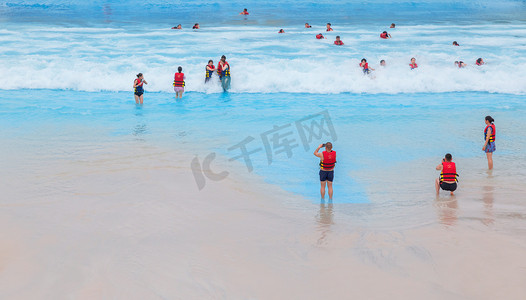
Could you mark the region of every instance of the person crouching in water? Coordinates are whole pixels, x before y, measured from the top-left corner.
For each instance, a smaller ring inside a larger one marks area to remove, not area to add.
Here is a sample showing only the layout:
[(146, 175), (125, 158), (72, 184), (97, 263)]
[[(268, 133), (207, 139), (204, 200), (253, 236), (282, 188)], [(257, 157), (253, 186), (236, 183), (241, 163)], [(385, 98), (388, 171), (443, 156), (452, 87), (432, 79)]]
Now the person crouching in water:
[(185, 76), (183, 72), (182, 74), (182, 67), (180, 66), (178, 67), (178, 71), (174, 76), (174, 83), (173, 81), (174, 90), (176, 94), (176, 98), (182, 98), (183, 92), (184, 94), (185, 80), (184, 82)]
[(374, 70), (373, 68), (369, 68), (368, 64), (365, 58), (363, 58), (360, 63), (359, 66), (363, 68), (363, 73), (366, 75), (370, 73), (371, 71), (375, 71)]
[(217, 72), (219, 76), (224, 92), (228, 91), (230, 87), (230, 80), (231, 82), (230, 73), (230, 67), (227, 61), (226, 62), (226, 57), (227, 56), (223, 55), (217, 67)]
[(441, 171), (440, 177), (435, 180), (435, 185), (437, 197), (439, 194), (439, 190), (440, 188), (446, 191), (450, 191), (450, 195), (454, 195), (453, 191), (454, 192), (457, 188), (457, 177), (459, 176), (456, 171), (456, 166), (454, 162), (452, 162), (452, 154), (447, 153), (441, 163), (435, 169)]
[(205, 83), (207, 83), (211, 78), (214, 72), (215, 71), (216, 71), (215, 67), (213, 63), (213, 60), (209, 60), (208, 63), (205, 68)]
[[(320, 158), (320, 169), (319, 174), (321, 186), (320, 193), (323, 200), (325, 196), (325, 186), (327, 185), (328, 188), (329, 200), (332, 200), (333, 194), (333, 189), (332, 184), (334, 176), (334, 169), (336, 161), (336, 152), (332, 150), (332, 143), (328, 142), (326, 144), (322, 144), (314, 151), (314, 155)], [(318, 151), (324, 146), (326, 150), (319, 154)]]
[(134, 95), (136, 104), (143, 104), (143, 97), (144, 91), (143, 84), (148, 84), (144, 79), (143, 75), (144, 74), (140, 73), (136, 75), (137, 77), (138, 78), (134, 80), (133, 89), (134, 87)]

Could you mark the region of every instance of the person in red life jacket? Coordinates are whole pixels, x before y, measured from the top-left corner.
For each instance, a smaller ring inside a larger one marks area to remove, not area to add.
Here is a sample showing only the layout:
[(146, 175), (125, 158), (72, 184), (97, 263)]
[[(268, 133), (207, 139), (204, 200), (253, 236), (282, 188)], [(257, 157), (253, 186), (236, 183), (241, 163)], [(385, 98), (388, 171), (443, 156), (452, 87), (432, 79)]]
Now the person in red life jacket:
[(390, 28), (395, 28), (396, 24), (395, 26), (395, 23), (392, 23), (390, 26)]
[(459, 68), (463, 68), (467, 66), (467, 64), (462, 61), (455, 61), (455, 65)]
[(380, 62), (380, 66), (385, 67), (386, 65), (386, 64), (385, 60), (381, 60)]
[(230, 67), (227, 61), (226, 62), (226, 57), (227, 56), (223, 55), (220, 60), (217, 67), (217, 72), (219, 76), (224, 92), (226, 92), (230, 87), (230, 79), (231, 81), (230, 74)]
[(494, 119), (490, 116), (486, 116), (485, 118), (485, 122), (486, 126), (484, 130), (484, 137), (485, 141), (484, 145), (482, 149), (486, 154), (488, 163), (488, 167), (490, 170), (493, 169), (493, 165), (492, 154), (496, 149), (495, 142), (496, 129), (494, 123), (493, 125)]
[(331, 28), (331, 23), (327, 23), (326, 26), (326, 30), (327, 32), (332, 31), (334, 30)]
[(282, 29), (280, 29), (278, 33), (284, 33), (286, 32)]
[(305, 23), (305, 28), (312, 28), (312, 27), (309, 23)]
[(199, 23), (195, 23), (195, 25), (191, 28), (194, 29), (200, 29), (200, 27)]
[(316, 39), (325, 39), (325, 37), (320, 33), (316, 35)]
[(143, 104), (143, 95), (144, 91), (143, 84), (148, 84), (144, 79), (143, 75), (144, 74), (140, 73), (136, 75), (137, 77), (137, 79), (135, 79), (133, 85), (134, 91), (134, 95), (136, 104)]
[(213, 60), (209, 60), (208, 63), (205, 68), (205, 83), (207, 83), (211, 78), (213, 74), (216, 70), (214, 64), (213, 65)]
[(367, 75), (368, 74), (372, 71), (374, 71), (374, 69), (370, 68), (369, 67), (367, 62), (365, 58), (363, 58), (360, 63), (359, 66), (363, 68), (363, 73)]
[(478, 58), (476, 61), (476, 65), (479, 66), (484, 65), (485, 63), (482, 58)]
[(384, 31), (384, 32), (380, 34), (380, 38), (385, 39), (391, 38), (391, 36), (388, 32), (387, 34), (387, 31)]
[[(319, 173), (321, 186), (320, 193), (323, 200), (325, 196), (325, 186), (327, 185), (328, 188), (329, 200), (332, 200), (333, 193), (333, 189), (332, 184), (334, 177), (334, 169), (336, 161), (336, 152), (332, 150), (332, 143), (328, 142), (326, 144), (322, 144), (314, 151), (314, 155), (320, 159), (320, 169)], [(324, 146), (326, 150), (319, 154), (318, 151)]]
[(461, 46), (456, 42), (458, 41), (453, 41), (452, 45), (455, 46)]
[(240, 14), (241, 15), (249, 15), (249, 13), (246, 7)]
[(176, 98), (182, 98), (183, 92), (184, 94), (185, 80), (184, 82), (185, 76), (183, 72), (182, 74), (182, 67), (180, 66), (178, 67), (178, 71), (174, 76), (174, 83), (173, 81), (174, 90), (176, 94)]
[(344, 45), (344, 43), (340, 40), (340, 36), (336, 36), (336, 40), (334, 42), (335, 45)]
[(182, 29), (182, 28), (181, 24), (178, 24), (178, 25), (171, 28), (172, 29)]
[(411, 68), (412, 71), (414, 69), (419, 67), (418, 66), (416, 63), (416, 60), (413, 56), (413, 58), (411, 58), (411, 63), (409, 65)]
[(458, 175), (456, 170), (456, 166), (454, 162), (452, 162), (452, 154), (447, 153), (441, 163), (435, 169), (441, 171), (440, 177), (435, 180), (435, 185), (437, 197), (439, 194), (440, 187), (442, 190), (449, 191), (452, 196), (454, 192), (457, 188), (457, 179)]

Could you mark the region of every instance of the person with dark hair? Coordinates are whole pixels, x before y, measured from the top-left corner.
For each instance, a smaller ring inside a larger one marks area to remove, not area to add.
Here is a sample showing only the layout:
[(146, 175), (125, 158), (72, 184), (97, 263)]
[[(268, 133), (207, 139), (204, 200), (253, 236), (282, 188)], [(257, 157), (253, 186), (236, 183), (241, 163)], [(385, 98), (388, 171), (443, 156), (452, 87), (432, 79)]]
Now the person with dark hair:
[(383, 58), (380, 62), (380, 66), (385, 67), (386, 65), (385, 59), (384, 61)]
[(136, 76), (138, 77), (134, 80), (133, 86), (134, 90), (134, 95), (136, 104), (143, 104), (143, 95), (144, 93), (143, 84), (148, 84), (144, 79), (143, 75), (142, 73), (138, 73)]
[(323, 33), (320, 33), (316, 35), (316, 39), (327, 39), (321, 34)]
[(194, 29), (200, 29), (200, 27), (199, 23), (195, 23), (195, 25), (191, 28)]
[[(325, 186), (327, 185), (328, 188), (329, 200), (332, 200), (333, 194), (333, 189), (332, 184), (334, 176), (334, 169), (336, 161), (336, 151), (332, 150), (332, 142), (328, 142), (320, 145), (314, 152), (314, 155), (320, 159), (320, 169), (319, 173), (321, 186), (320, 190), (321, 198), (324, 199), (325, 195)], [(326, 150), (319, 154), (318, 151), (324, 146)]]
[(217, 67), (217, 72), (219, 76), (223, 90), (224, 90), (225, 93), (230, 87), (230, 80), (231, 82), (230, 73), (230, 67), (227, 61), (226, 62), (226, 57), (227, 56), (223, 55)]
[(452, 45), (455, 46), (461, 46), (456, 42), (458, 41), (453, 41)]
[(391, 38), (391, 36), (387, 31), (383, 31), (380, 35), (380, 38), (385, 39)]
[(248, 8), (244, 8), (244, 10), (239, 14), (242, 15), (249, 15), (249, 13), (247, 9)]
[(172, 29), (182, 29), (182, 28), (181, 24), (178, 24), (178, 25), (171, 28)]
[(305, 23), (305, 28), (312, 28), (312, 27), (309, 23)]
[(331, 28), (331, 23), (327, 23), (326, 26), (326, 30), (327, 32), (332, 31), (334, 30)]
[(493, 169), (493, 165), (492, 154), (496, 149), (495, 143), (496, 129), (494, 123), (493, 125), (494, 119), (490, 116), (486, 116), (485, 118), (485, 122), (486, 126), (484, 130), (484, 137), (485, 141), (484, 145), (482, 149), (486, 154), (488, 163), (488, 167), (490, 170)]
[(211, 78), (214, 72), (215, 70), (216, 72), (215, 66), (213, 64), (213, 60), (209, 60), (207, 65), (205, 67), (205, 83), (207, 83)]
[(436, 193), (438, 197), (440, 188), (446, 191), (450, 191), (450, 195), (454, 195), (453, 193), (457, 188), (458, 175), (456, 170), (456, 166), (454, 162), (452, 162), (452, 154), (447, 153), (440, 164), (435, 169), (441, 171), (440, 177), (435, 180)]
[(476, 65), (479, 66), (484, 65), (485, 63), (482, 58), (478, 58), (476, 61)]
[(286, 32), (282, 29), (280, 29), (278, 33), (284, 33)]
[(462, 61), (455, 61), (455, 65), (459, 67), (457, 68), (463, 68), (467, 66), (467, 64)]
[(396, 24), (395, 26), (395, 23), (392, 23), (390, 26), (390, 28), (395, 28)]
[(336, 40), (334, 42), (335, 45), (344, 45), (343, 41), (341, 41), (340, 36), (336, 36)]
[(411, 68), (411, 70), (418, 68), (418, 65), (416, 64), (416, 60), (413, 56), (413, 58), (411, 58), (411, 63), (409, 65)]
[(366, 59), (364, 58), (363, 58), (360, 63), (359, 66), (363, 69), (363, 73), (366, 75), (370, 73), (372, 71), (374, 71), (374, 69), (370, 68), (369, 67)]
[(180, 66), (178, 67), (178, 71), (174, 76), (174, 83), (173, 81), (174, 90), (176, 94), (176, 98), (182, 98), (183, 92), (184, 94), (185, 80), (184, 82), (185, 76), (183, 72), (182, 74), (182, 67)]

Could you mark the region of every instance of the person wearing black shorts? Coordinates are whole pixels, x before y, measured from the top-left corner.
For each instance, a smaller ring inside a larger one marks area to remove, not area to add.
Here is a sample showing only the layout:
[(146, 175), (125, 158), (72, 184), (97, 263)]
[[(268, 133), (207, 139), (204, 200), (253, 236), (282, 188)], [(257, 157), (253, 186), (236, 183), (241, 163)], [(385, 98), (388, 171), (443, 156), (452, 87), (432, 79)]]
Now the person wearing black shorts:
[(446, 191), (450, 191), (450, 195), (454, 195), (453, 193), (457, 188), (458, 175), (456, 170), (456, 166), (454, 162), (452, 162), (452, 154), (447, 153), (440, 164), (435, 169), (441, 171), (440, 177), (435, 180), (436, 193), (438, 196), (440, 188)]
[[(333, 192), (332, 184), (334, 177), (334, 168), (336, 161), (336, 151), (332, 151), (332, 143), (328, 142), (326, 144), (322, 144), (314, 151), (314, 155), (320, 159), (320, 169), (319, 174), (321, 187), (320, 190), (321, 198), (324, 199), (325, 195), (325, 186), (329, 187), (328, 188), (329, 200), (332, 200)], [(319, 150), (323, 147), (327, 150), (319, 154)]]

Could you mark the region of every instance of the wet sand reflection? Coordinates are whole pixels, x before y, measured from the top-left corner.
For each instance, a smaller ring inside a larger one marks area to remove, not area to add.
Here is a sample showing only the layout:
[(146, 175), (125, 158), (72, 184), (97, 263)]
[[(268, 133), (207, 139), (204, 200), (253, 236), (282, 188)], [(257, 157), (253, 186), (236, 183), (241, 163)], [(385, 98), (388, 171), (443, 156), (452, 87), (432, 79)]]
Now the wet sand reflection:
[(319, 213), (317, 216), (318, 229), (321, 233), (321, 235), (317, 242), (318, 246), (319, 245), (325, 244), (329, 234), (331, 230), (331, 225), (335, 223), (333, 219), (334, 215), (333, 208), (333, 204), (332, 200), (328, 200), (327, 206), (324, 200), (321, 200), (320, 205)]

